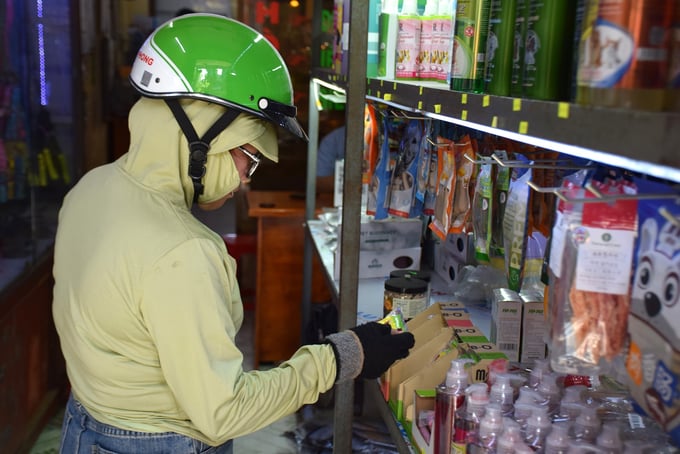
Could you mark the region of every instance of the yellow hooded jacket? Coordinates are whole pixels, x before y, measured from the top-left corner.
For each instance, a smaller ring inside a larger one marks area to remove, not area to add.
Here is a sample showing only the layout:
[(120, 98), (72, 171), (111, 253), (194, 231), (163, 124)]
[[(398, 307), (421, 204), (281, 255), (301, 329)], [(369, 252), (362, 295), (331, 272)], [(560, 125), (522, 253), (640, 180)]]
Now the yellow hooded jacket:
[[(228, 255), (223, 240), (190, 213), (193, 190), (188, 174), (188, 146), (183, 134), (164, 101), (143, 98), (134, 105), (128, 118), (132, 141), (129, 151), (115, 162), (89, 171), (65, 197), (60, 213), (55, 247), (53, 312), (74, 396), (101, 422), (134, 431), (180, 433), (214, 445), (259, 429), (317, 399), (319, 394), (331, 388), (336, 377), (336, 361), (331, 345), (302, 346), (287, 362), (272, 370), (243, 372), (242, 355), (234, 341), (243, 319), (242, 303), (236, 279), (236, 261)], [(270, 125), (254, 117), (242, 115), (212, 142), (207, 161), (203, 202), (214, 201), (239, 188), (239, 175), (228, 150), (237, 146), (264, 140)], [(182, 102), (200, 137), (222, 113), (223, 107), (198, 101)], [(259, 151), (276, 161), (277, 148)], [(272, 300), (261, 304), (278, 304)]]

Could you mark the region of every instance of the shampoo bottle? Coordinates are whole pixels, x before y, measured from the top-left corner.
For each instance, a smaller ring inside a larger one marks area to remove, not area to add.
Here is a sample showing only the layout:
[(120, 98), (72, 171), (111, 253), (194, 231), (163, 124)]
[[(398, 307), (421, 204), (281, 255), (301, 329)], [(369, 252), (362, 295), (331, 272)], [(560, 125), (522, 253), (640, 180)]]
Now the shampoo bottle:
[(489, 403), (497, 403), (501, 408), (503, 416), (511, 416), (513, 413), (514, 391), (511, 383), (512, 375), (507, 373), (503, 374), (497, 374), (494, 382), (489, 392)]
[(378, 53), (378, 76), (383, 78), (394, 79), (395, 75), (396, 59), (396, 51), (398, 24), (398, 0), (384, 0), (379, 20)]
[(533, 450), (542, 452), (545, 447), (546, 439), (552, 427), (551, 419), (545, 406), (534, 406), (530, 417), (527, 422), (525, 441)]
[(510, 84), (510, 94), (514, 97), (519, 97), (523, 96), (522, 78), (524, 67), (524, 59), (527, 16), (528, 6), (529, 0), (517, 0), (513, 36), (513, 51)]
[(553, 0), (548, 2), (529, 2), (526, 29), (522, 83), (524, 96), (534, 99), (549, 100), (567, 100), (571, 91), (570, 84), (574, 25), (576, 6), (575, 0)]
[(420, 57), (419, 53), (420, 49), (421, 20), (417, 8), (417, 0), (403, 0), (402, 9), (398, 16), (398, 24), (396, 54), (396, 63), (395, 78), (402, 80), (417, 80), (420, 61)]
[(513, 43), (517, 0), (491, 0), (489, 23), (489, 30), (487, 38), (486, 53), (485, 86), (487, 92), (494, 95), (505, 96), (510, 95), (510, 81), (512, 70)]
[(570, 423), (566, 421), (552, 423), (552, 428), (545, 441), (545, 447), (544, 454), (567, 454), (569, 447), (569, 431)]
[(453, 49), (455, 22), (457, 5), (457, 0), (439, 0), (437, 18), (438, 16), (438, 27), (435, 47), (436, 51), (435, 57), (436, 75), (436, 80), (447, 83), (450, 87), (451, 79), (451, 70), (453, 55)]
[(451, 451), (451, 447), (453, 439), (456, 412), (463, 407), (465, 400), (465, 392), (469, 382), (468, 373), (465, 369), (465, 364), (470, 361), (466, 359), (458, 359), (452, 361), (446, 376), (445, 382), (441, 384), (436, 388), (435, 401), (435, 430), (436, 438), (434, 448), (434, 454), (449, 454)]
[(472, 451), (487, 453), (495, 453), (498, 440), (503, 430), (503, 418), (500, 405), (491, 403), (486, 406), (484, 415), (481, 420), (479, 426), (479, 435), (477, 440), (476, 449), (473, 448)]
[(454, 39), (454, 52), (451, 89), (454, 90), (481, 93), (484, 87), (484, 71), (490, 0), (459, 0), (456, 16)]

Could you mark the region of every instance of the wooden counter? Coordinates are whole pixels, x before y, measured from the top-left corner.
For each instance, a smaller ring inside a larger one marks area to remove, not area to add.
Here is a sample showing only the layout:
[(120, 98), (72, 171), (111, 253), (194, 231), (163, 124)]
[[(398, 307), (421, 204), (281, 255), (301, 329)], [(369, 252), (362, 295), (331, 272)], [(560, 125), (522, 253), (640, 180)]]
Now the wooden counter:
[[(254, 342), (255, 349), (254, 358), (256, 368), (262, 363), (274, 363), (288, 359), (301, 345), (302, 296), (303, 288), (305, 200), (303, 193), (284, 191), (249, 191), (247, 195), (248, 215), (257, 218), (257, 264)], [(327, 287), (320, 261), (315, 256), (313, 266), (312, 289), (312, 302), (323, 302), (331, 300), (331, 294)], [(318, 200), (318, 206), (332, 206), (332, 198)]]

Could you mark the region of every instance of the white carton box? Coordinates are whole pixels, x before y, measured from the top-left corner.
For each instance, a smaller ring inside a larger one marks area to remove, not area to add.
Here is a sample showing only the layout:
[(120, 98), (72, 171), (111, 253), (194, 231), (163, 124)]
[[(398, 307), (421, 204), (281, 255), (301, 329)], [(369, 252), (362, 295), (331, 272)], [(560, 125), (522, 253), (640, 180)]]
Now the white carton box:
[[(369, 278), (388, 277), (391, 271), (402, 269), (420, 269), (421, 247), (398, 249), (381, 251), (377, 250), (363, 250), (359, 251), (359, 278)], [(340, 257), (337, 251), (334, 262), (334, 280), (340, 279)]]
[(491, 340), (496, 345), (497, 349), (505, 354), (510, 361), (519, 361), (519, 356), (521, 337), (522, 311), (522, 301), (518, 293), (506, 288), (493, 289), (492, 307), (491, 311), (492, 317), (490, 334)]
[(520, 292), (520, 297), (522, 300), (522, 326), (520, 358), (520, 362), (525, 363), (532, 363), (537, 359), (545, 359), (547, 346), (546, 344), (547, 328), (548, 321), (546, 319), (543, 299), (543, 295), (539, 292)]
[(464, 261), (457, 257), (449, 250), (444, 245), (444, 243), (435, 244), (434, 259), (434, 268), (436, 273), (448, 284), (454, 282), (465, 265)]

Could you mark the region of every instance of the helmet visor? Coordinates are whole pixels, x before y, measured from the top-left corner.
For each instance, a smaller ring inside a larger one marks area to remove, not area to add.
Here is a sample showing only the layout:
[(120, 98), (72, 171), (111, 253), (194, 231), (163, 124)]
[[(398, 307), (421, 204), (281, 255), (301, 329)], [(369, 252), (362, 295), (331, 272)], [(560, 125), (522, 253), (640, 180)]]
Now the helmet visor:
[(296, 118), (296, 114), (297, 110), (295, 106), (284, 104), (268, 98), (262, 97), (258, 102), (258, 107), (263, 115), (271, 121), (287, 130), (296, 136), (308, 142), (308, 137), (300, 124)]

